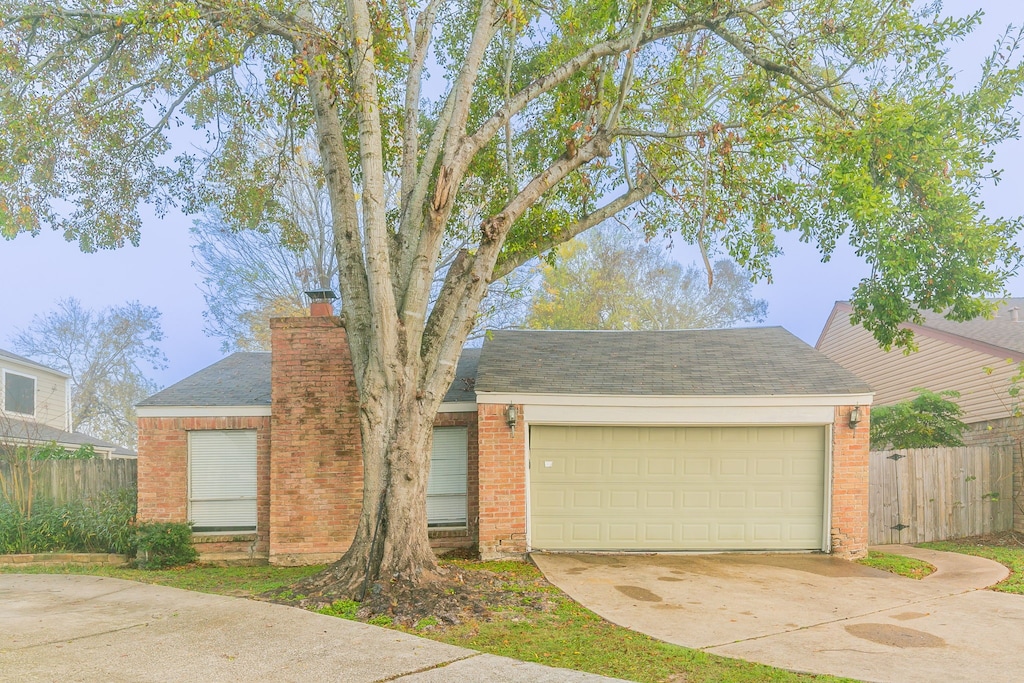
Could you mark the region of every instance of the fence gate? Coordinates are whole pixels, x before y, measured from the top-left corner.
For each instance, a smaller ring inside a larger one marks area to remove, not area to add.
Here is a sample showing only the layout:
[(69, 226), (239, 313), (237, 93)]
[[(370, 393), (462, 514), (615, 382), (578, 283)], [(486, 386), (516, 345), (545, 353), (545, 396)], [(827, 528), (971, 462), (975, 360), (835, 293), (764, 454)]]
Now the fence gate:
[(1012, 528), (1013, 512), (1012, 489), (1013, 482), (1012, 459), (987, 445), (966, 447), (923, 449), (906, 449), (871, 452), (869, 467), (869, 542), (876, 545), (933, 541), (1005, 531)]

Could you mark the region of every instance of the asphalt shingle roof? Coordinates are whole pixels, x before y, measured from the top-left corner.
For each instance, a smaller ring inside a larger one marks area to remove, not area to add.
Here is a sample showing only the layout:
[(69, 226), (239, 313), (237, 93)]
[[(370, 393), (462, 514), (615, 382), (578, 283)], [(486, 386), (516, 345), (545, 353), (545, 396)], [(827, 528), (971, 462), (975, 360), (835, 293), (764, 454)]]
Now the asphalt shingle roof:
[(475, 384), (478, 370), (478, 365), (482, 348), (475, 348), (464, 348), (456, 369), (456, 376), (451, 386), (443, 399), (444, 403), (461, 402), (476, 402)]
[(141, 401), (138, 406), (259, 406), (271, 404), (271, 353), (240, 352), (235, 353)]
[(135, 452), (113, 443), (105, 441), (77, 432), (69, 432), (47, 425), (40, 423), (9, 418), (5, 418), (0, 424), (2, 431), (0, 438), (11, 437), (21, 442), (26, 441), (37, 443), (44, 443), (52, 441), (69, 445), (90, 445), (111, 450), (113, 454), (125, 456), (136, 456)]
[(483, 347), (476, 385), (477, 392), (514, 393), (672, 396), (813, 395), (870, 393), (868, 384), (780, 327), (736, 329), (660, 331), (494, 331)]
[[(137, 406), (267, 406), (271, 404), (271, 353), (237, 352), (141, 401)], [(470, 348), (464, 350), (457, 367), (456, 378), (444, 398), (444, 402), (475, 402), (476, 396), (473, 386), (480, 352), (480, 348)]]
[[(979, 341), (1008, 350), (1024, 353), (1024, 298), (1008, 298), (999, 307), (995, 317), (989, 319), (979, 318), (964, 322), (949, 321), (936, 313), (925, 313), (925, 327)], [(1011, 309), (1017, 308), (1018, 321), (1013, 320)]]

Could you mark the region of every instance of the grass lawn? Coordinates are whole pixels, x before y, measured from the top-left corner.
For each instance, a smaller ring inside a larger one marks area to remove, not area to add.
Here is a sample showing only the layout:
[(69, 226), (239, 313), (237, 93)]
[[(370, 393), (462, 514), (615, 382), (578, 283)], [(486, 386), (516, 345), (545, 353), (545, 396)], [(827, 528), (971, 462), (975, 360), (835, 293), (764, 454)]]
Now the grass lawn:
[(74, 565), (24, 567), (16, 565), (0, 566), (0, 573), (69, 574), (80, 574), (104, 576), (172, 587), (199, 592), (242, 597), (253, 597), (268, 591), (285, 589), (291, 584), (323, 569), (323, 565), (299, 567), (235, 567), (191, 566), (160, 570), (131, 569), (99, 565), (78, 566)]
[(1004, 564), (1010, 571), (1010, 575), (1002, 582), (990, 588), (990, 590), (1024, 595), (1024, 547), (1018, 547), (971, 543), (970, 541), (923, 542), (920, 547), (943, 551), (955, 552), (988, 558)]
[(867, 557), (856, 561), (860, 564), (914, 579), (921, 579), (935, 572), (936, 568), (929, 563), (916, 559), (899, 555), (874, 551), (870, 551)]
[[(506, 604), (495, 609), (490, 621), (470, 621), (448, 626), (432, 618), (423, 619), (414, 627), (403, 630), (426, 638), (530, 662), (585, 671), (642, 682), (733, 683), (788, 682), (830, 682), (851, 680), (825, 676), (804, 675), (741, 660), (729, 659), (662, 642), (615, 625), (584, 609), (546, 581), (533, 565), (517, 562), (475, 562), (455, 560), (451, 563), (467, 569), (491, 572), (500, 579), (502, 589), (522, 596), (512, 607)], [(291, 597), (288, 585), (318, 571), (323, 567), (214, 567), (199, 566), (153, 571), (94, 566), (64, 567), (0, 568), (1, 573), (53, 573), (98, 575), (171, 586), (195, 591), (249, 597), (273, 590), (282, 600)], [(357, 618), (358, 603), (340, 602), (322, 612), (345, 618)], [(365, 620), (381, 626), (392, 626), (388, 618), (379, 616)]]

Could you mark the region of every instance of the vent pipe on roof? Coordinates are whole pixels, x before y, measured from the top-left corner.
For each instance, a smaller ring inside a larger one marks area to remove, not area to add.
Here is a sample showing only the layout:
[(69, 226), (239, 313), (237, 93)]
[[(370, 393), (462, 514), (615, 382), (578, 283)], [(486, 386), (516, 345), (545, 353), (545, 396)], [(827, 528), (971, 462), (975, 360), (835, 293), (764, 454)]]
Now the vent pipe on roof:
[(1008, 308), (1010, 315), (1011, 321), (1015, 322), (1019, 322), (1019, 307), (1014, 307), (1009, 309)]

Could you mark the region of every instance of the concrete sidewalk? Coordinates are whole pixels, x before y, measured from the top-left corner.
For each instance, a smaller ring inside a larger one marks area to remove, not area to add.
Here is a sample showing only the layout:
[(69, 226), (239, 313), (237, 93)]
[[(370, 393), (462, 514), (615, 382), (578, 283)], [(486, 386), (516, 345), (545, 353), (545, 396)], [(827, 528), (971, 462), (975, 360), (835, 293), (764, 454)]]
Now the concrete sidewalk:
[(981, 590), (1007, 577), (1007, 568), (984, 558), (900, 546), (886, 546), (882, 551), (922, 558), (939, 568), (937, 572), (919, 582), (824, 555), (791, 554), (649, 555), (533, 555), (536, 562), (549, 580), (585, 606), (613, 622), (666, 641), (723, 655), (800, 671), (840, 675), (866, 681), (1020, 681), (1024, 655), (1024, 597)]
[(293, 681), (336, 681), (345, 683), (483, 681), (518, 683), (577, 683), (617, 680), (585, 673), (553, 668), (485, 654), (381, 628), (288, 607), (238, 598), (215, 596), (109, 578), (84, 576), (0, 574), (0, 681), (108, 682)]

